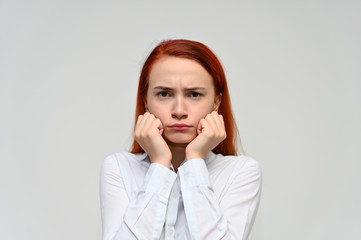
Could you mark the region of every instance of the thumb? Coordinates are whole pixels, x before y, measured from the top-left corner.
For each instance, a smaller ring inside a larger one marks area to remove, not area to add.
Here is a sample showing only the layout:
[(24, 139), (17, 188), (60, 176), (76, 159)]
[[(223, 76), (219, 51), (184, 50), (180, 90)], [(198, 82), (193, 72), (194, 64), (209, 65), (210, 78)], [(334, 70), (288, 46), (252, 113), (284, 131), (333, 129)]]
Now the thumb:
[(202, 123), (206, 120), (205, 119), (201, 119), (197, 127), (197, 130), (198, 136), (201, 132), (202, 134), (202, 131), (204, 127), (204, 123)]
[(157, 128), (159, 129), (159, 134), (162, 135), (164, 130), (163, 126), (160, 120), (158, 119), (156, 119)]

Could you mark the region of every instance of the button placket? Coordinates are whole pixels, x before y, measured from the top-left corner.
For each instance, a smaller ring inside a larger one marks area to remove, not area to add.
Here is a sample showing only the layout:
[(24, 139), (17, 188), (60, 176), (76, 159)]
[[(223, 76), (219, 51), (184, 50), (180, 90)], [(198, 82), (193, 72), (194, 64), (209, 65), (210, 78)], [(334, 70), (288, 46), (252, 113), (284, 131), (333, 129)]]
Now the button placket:
[(179, 197), (180, 191), (178, 182), (180, 178), (177, 178), (175, 184), (173, 185), (169, 199), (168, 206), (166, 222), (165, 227), (165, 235), (168, 237), (165, 239), (174, 239), (175, 230), (174, 229), (178, 214)]

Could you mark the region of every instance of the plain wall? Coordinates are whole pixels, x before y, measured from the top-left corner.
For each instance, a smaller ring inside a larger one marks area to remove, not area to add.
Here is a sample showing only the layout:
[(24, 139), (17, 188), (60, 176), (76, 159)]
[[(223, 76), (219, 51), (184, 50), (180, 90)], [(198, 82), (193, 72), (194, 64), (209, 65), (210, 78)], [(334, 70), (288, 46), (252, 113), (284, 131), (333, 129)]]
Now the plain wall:
[(142, 64), (152, 48), (163, 39), (184, 38), (203, 42), (213, 50), (223, 63), (230, 87), (234, 111), (246, 153), (259, 161), (263, 171), (263, 192), (258, 214), (250, 240), (318, 240), (361, 239), (361, 173), (361, 106), (361, 26), (361, 1), (266, 1), (98, 1), (9, 1), (1, 0), (0, 5), (0, 239), (54, 240), (73, 239), (101, 239), (101, 227), (98, 185), (100, 166), (107, 155), (129, 149), (132, 133), (137, 82)]

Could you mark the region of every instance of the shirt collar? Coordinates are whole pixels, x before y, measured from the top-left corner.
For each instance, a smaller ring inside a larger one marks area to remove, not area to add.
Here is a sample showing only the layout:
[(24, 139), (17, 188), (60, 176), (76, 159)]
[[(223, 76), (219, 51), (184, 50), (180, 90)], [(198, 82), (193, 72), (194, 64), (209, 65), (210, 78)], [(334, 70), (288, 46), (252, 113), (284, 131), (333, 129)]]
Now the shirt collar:
[(148, 155), (145, 151), (144, 153), (137, 153), (138, 157), (137, 160), (140, 162), (147, 160), (148, 160)]

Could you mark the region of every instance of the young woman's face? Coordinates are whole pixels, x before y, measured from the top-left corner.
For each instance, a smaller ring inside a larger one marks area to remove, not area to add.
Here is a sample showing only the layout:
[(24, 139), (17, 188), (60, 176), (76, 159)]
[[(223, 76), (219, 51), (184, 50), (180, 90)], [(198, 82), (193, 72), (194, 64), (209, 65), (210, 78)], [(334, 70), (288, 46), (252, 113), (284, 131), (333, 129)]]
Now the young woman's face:
[(177, 144), (186, 144), (192, 141), (197, 135), (197, 128), (199, 121), (212, 111), (217, 110), (220, 102), (220, 97), (216, 97), (212, 77), (200, 64), (193, 60), (169, 56), (165, 56), (159, 60), (153, 65), (149, 78), (149, 86), (145, 105), (148, 111), (153, 114), (162, 122), (164, 130), (162, 135), (167, 141)]

